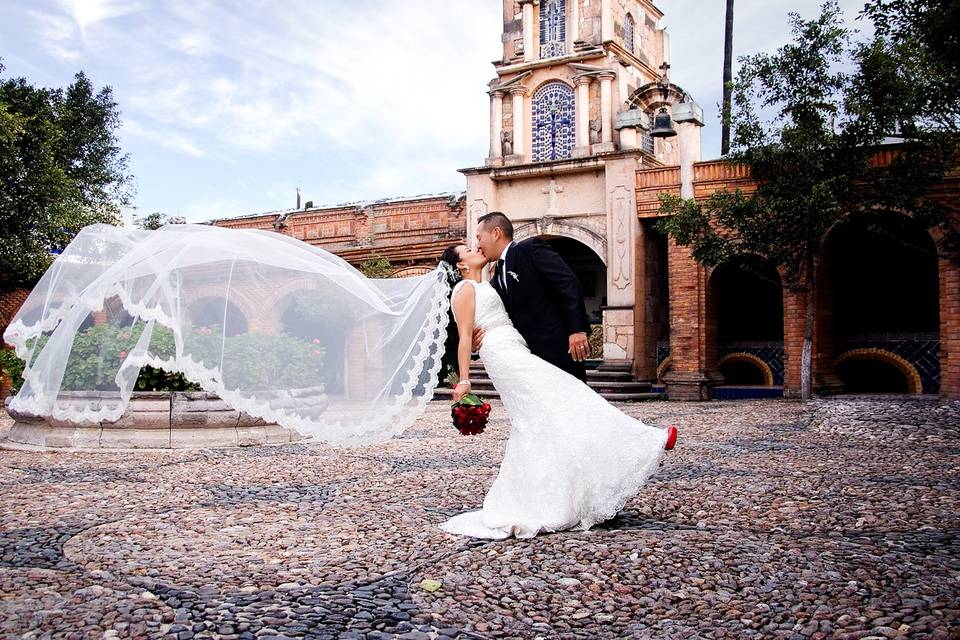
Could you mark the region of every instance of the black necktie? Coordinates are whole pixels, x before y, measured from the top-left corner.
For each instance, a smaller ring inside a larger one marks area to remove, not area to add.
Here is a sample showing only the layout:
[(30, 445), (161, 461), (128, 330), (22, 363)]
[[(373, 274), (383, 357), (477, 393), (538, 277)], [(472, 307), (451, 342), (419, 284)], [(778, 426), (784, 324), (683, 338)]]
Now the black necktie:
[(496, 277), (500, 280), (501, 288), (506, 290), (506, 278), (504, 273), (505, 265), (505, 260), (502, 258), (497, 261)]

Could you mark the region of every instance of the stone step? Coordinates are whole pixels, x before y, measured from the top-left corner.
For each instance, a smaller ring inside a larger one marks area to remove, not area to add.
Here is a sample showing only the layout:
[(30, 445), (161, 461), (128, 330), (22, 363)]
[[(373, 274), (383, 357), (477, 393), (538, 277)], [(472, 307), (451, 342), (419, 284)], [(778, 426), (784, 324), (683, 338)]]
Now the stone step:
[(642, 393), (601, 393), (602, 397), (609, 401), (632, 402), (656, 400), (662, 400), (666, 399), (665, 394), (654, 392), (646, 392)]
[(596, 368), (597, 371), (608, 372), (632, 372), (632, 366), (629, 364), (619, 364), (603, 363), (601, 362)]
[[(616, 393), (603, 392), (600, 395), (608, 401), (627, 402), (633, 402), (657, 400), (661, 400), (665, 399), (665, 394), (656, 392)], [(450, 401), (452, 394), (451, 390), (447, 388), (437, 388), (433, 399), (437, 401)], [(486, 400), (499, 398), (499, 393), (494, 390), (481, 390), (479, 389), (474, 392), (480, 398)]]
[(628, 371), (617, 371), (595, 370), (587, 370), (587, 376), (588, 380), (602, 380), (625, 381), (632, 381), (632, 374)]
[[(452, 397), (452, 390), (445, 387), (439, 387), (435, 389), (433, 400), (442, 400), (449, 401)], [(482, 389), (473, 390), (475, 395), (482, 399), (497, 399), (500, 397), (498, 392), (492, 389), (488, 390)]]
[(645, 382), (621, 381), (597, 381), (588, 379), (588, 385), (596, 391), (600, 393), (643, 393), (652, 391), (652, 384)]
[[(665, 393), (654, 391), (652, 386), (648, 383), (606, 383), (600, 388), (589, 385), (603, 397), (609, 401), (640, 401), (665, 399)], [(476, 380), (472, 388), (472, 393), (483, 399), (491, 399), (500, 398), (499, 393), (493, 387), (492, 382)], [(449, 401), (452, 396), (452, 390), (445, 387), (438, 387), (435, 391), (434, 399)]]

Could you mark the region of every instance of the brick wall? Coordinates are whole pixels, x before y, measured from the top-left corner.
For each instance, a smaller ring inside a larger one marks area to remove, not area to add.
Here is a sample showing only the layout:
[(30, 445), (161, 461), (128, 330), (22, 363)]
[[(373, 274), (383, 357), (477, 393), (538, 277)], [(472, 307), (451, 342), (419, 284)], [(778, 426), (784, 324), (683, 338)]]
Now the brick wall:
[(464, 241), (466, 230), (465, 200), (462, 193), (436, 196), (365, 203), (335, 207), (273, 213), (247, 217), (215, 220), (212, 224), (229, 228), (254, 228), (282, 233), (337, 254), (355, 266), (374, 256), (387, 258), (397, 270), (417, 266), (435, 266), (443, 250), (451, 244)]
[(20, 288), (5, 290), (0, 290), (0, 336), (5, 332), (8, 325), (30, 293), (31, 290)]

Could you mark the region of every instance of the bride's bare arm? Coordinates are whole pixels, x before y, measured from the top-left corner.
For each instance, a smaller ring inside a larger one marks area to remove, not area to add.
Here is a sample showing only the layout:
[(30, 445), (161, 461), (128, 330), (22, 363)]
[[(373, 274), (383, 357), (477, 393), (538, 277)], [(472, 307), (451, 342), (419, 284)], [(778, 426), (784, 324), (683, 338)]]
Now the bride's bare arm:
[[(463, 285), (455, 294), (452, 303), (460, 338), (457, 353), (457, 358), (460, 381), (469, 381), (469, 371), (471, 359), (476, 300), (475, 288), (471, 285)], [(470, 385), (465, 383), (457, 386), (453, 392), (453, 400), (458, 403), (470, 390)]]

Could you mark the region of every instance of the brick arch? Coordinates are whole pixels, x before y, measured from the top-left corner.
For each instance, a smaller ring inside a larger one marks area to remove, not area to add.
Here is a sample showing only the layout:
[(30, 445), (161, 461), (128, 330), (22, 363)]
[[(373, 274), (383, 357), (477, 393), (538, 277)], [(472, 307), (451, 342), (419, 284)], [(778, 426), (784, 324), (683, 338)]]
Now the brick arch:
[(513, 238), (518, 241), (533, 237), (548, 236), (569, 238), (587, 246), (598, 257), (605, 267), (607, 267), (607, 242), (605, 238), (585, 225), (567, 220), (561, 219), (542, 219), (516, 226)]
[[(213, 301), (219, 306), (224, 302), (235, 310), (243, 320), (243, 330), (239, 332), (241, 334), (250, 332), (253, 326), (252, 320), (255, 316), (251, 308), (244, 308), (242, 305), (242, 299), (238, 296), (225, 297), (220, 291), (206, 295), (200, 295), (191, 298), (190, 303), (194, 304), (209, 301)], [(226, 326), (222, 328), (226, 335)]]
[(931, 242), (936, 246), (941, 233), (935, 227), (928, 228), (916, 221), (910, 213), (901, 209), (890, 207), (891, 208), (873, 209), (859, 209), (847, 213), (837, 220), (824, 234), (820, 241), (820, 248), (822, 251), (833, 232), (840, 226), (848, 223), (854, 218), (864, 218), (862, 219), (887, 215), (909, 220), (915, 226), (917, 230), (921, 230), (928, 235)]
[(672, 366), (672, 356), (667, 356), (660, 364), (657, 368), (657, 373), (656, 377), (658, 381), (662, 381), (665, 374), (669, 371)]
[(281, 320), (290, 302), (289, 298), (294, 294), (306, 290), (317, 289), (316, 281), (308, 277), (299, 279), (290, 281), (281, 286), (266, 292), (260, 306), (262, 313), (262, 322), (261, 331), (273, 332), (280, 326)]
[(728, 354), (719, 359), (718, 367), (730, 362), (746, 362), (752, 364), (762, 371), (764, 381), (764, 386), (773, 386), (774, 382), (774, 374), (768, 363), (757, 356), (746, 352), (737, 352)]
[[(832, 243), (844, 225), (878, 223), (882, 228), (886, 221), (906, 224), (905, 232), (916, 234), (916, 242), (924, 244), (932, 251), (937, 249), (938, 234), (936, 228), (927, 228), (913, 218), (909, 212), (893, 208), (861, 209), (849, 212), (833, 224), (821, 239), (820, 250), (816, 260), (816, 280), (813, 293), (815, 312), (813, 335), (814, 344), (812, 362), (815, 389), (820, 392), (836, 392), (842, 390), (842, 383), (836, 373), (837, 353), (844, 348), (836, 343), (841, 331), (840, 320), (835, 314), (836, 283), (838, 250), (842, 251), (843, 246)], [(937, 261), (935, 278), (939, 284), (932, 293), (938, 297), (939, 315), (936, 330), (939, 340), (949, 340), (944, 314), (944, 269), (946, 265), (943, 259)], [(941, 342), (940, 364), (942, 368), (944, 356)], [(860, 346), (873, 348), (873, 345), (848, 345), (856, 347)], [(912, 371), (916, 371), (915, 365), (909, 365)], [(862, 350), (853, 348), (856, 353)]]
[(835, 360), (834, 367), (848, 360), (870, 360), (879, 361), (891, 365), (903, 374), (906, 378), (909, 394), (922, 394), (922, 382), (919, 373), (915, 367), (904, 358), (890, 351), (877, 348), (863, 348), (847, 351)]

